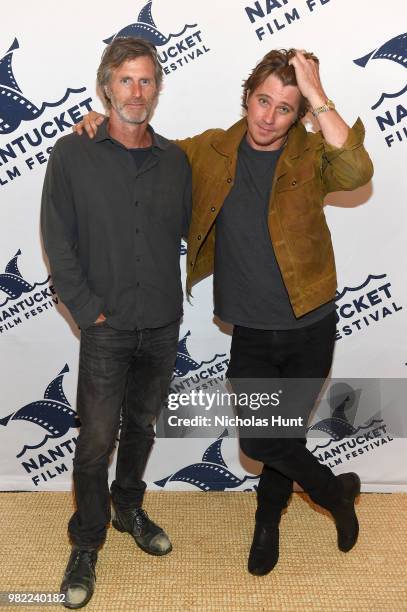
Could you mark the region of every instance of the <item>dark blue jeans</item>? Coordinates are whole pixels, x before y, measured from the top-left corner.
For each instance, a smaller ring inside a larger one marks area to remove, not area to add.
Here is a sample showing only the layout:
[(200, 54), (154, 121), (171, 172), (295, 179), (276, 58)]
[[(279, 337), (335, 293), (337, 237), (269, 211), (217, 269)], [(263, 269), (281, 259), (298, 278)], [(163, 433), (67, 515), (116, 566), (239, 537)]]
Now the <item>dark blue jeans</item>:
[(115, 330), (106, 323), (92, 325), (81, 333), (77, 405), (77, 410), (81, 425), (73, 465), (73, 478), (77, 509), (70, 520), (68, 528), (73, 544), (82, 548), (98, 547), (103, 543), (110, 518), (110, 498), (108, 484), (108, 464), (118, 433), (121, 413), (122, 421), (117, 457), (116, 478), (111, 487), (111, 496), (115, 506), (122, 510), (141, 506), (146, 485), (142, 477), (155, 436), (154, 423), (166, 398), (176, 358), (179, 332), (179, 320), (161, 328), (130, 331)]
[[(231, 358), (227, 375), (235, 392), (244, 392), (249, 379), (308, 379), (299, 390), (296, 382), (289, 391), (289, 400), (298, 402), (298, 413), (302, 415), (306, 423), (331, 367), (336, 332), (335, 313), (333, 312), (317, 323), (294, 330), (264, 330), (235, 326), (232, 339)], [(266, 523), (277, 523), (280, 519), (281, 511), (285, 508), (291, 495), (294, 481), (298, 482), (315, 502), (329, 509), (337, 504), (342, 494), (337, 480), (329, 468), (319, 463), (317, 459), (306, 447), (306, 438), (246, 438), (240, 437), (240, 447), (247, 456), (264, 463), (258, 486), (256, 520)]]

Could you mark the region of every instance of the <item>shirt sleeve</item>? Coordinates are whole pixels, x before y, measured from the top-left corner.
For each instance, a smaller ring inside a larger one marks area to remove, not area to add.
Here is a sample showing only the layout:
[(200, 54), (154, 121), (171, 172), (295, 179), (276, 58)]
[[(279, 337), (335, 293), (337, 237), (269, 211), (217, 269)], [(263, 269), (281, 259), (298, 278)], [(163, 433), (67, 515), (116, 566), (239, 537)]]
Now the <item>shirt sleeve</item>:
[(63, 157), (62, 147), (57, 143), (52, 151), (48, 164), (43, 187), (41, 209), (41, 227), (44, 245), (49, 260), (52, 277), (58, 294), (69, 310), (78, 326), (82, 328), (89, 327), (103, 311), (104, 300), (92, 292), (89, 286), (79, 260), (77, 249), (77, 223), (72, 190), (67, 175)]

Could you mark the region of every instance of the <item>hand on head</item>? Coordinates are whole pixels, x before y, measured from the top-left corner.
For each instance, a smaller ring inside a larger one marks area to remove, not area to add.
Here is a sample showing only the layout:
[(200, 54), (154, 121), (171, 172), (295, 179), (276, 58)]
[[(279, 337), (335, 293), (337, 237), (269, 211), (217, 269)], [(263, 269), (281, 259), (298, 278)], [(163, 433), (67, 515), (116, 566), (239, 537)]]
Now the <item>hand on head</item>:
[(314, 55), (303, 50), (296, 50), (294, 54), (289, 61), (289, 64), (292, 65), (295, 71), (298, 88), (302, 94), (309, 102), (312, 108), (324, 103), (327, 98), (322, 85), (319, 72), (319, 61)]

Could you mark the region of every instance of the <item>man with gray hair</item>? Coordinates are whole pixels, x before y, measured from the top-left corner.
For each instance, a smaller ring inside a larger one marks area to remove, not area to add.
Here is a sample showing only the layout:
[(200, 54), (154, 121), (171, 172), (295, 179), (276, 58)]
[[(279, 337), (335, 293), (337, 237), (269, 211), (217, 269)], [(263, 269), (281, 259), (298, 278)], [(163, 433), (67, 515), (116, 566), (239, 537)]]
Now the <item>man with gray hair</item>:
[(110, 517), (110, 501), (108, 485), (108, 462), (118, 434), (121, 413), (122, 421), (115, 478), (110, 490), (115, 513), (113, 525), (118, 531), (131, 533), (141, 550), (154, 555), (166, 555), (173, 547), (164, 530), (153, 522), (141, 507), (146, 486), (142, 477), (154, 439), (154, 422), (165, 400), (177, 354), (179, 323), (182, 312), (182, 290), (179, 259), (181, 237), (187, 234), (190, 216), (191, 186), (190, 169), (185, 155), (177, 146), (155, 133), (149, 123), (158, 100), (162, 77), (162, 70), (154, 47), (142, 39), (116, 39), (105, 50), (98, 72), (98, 87), (109, 112), (109, 119), (102, 124), (96, 139), (80, 138), (73, 134), (61, 138), (53, 148), (44, 183), (41, 219), (44, 242), (56, 288), (81, 331), (77, 407), (81, 423), (74, 461), (73, 477), (77, 508), (70, 520), (68, 528), (73, 547), (61, 588), (67, 608), (79, 608), (87, 604), (94, 592), (97, 551), (104, 541)]

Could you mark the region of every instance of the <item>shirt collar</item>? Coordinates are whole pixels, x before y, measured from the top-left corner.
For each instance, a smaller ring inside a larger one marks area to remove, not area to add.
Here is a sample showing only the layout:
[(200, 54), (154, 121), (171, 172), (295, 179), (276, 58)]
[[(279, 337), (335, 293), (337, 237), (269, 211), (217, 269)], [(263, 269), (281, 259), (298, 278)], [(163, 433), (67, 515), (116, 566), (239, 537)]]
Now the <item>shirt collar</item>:
[[(108, 131), (108, 120), (106, 117), (103, 123), (99, 127), (96, 135), (94, 139), (95, 142), (101, 142), (107, 140), (111, 141), (122, 146), (118, 141), (111, 137)], [(170, 143), (165, 139), (161, 136), (155, 132), (150, 124), (147, 128), (150, 133), (152, 137), (152, 144), (153, 148), (157, 148), (161, 150), (166, 150)]]

